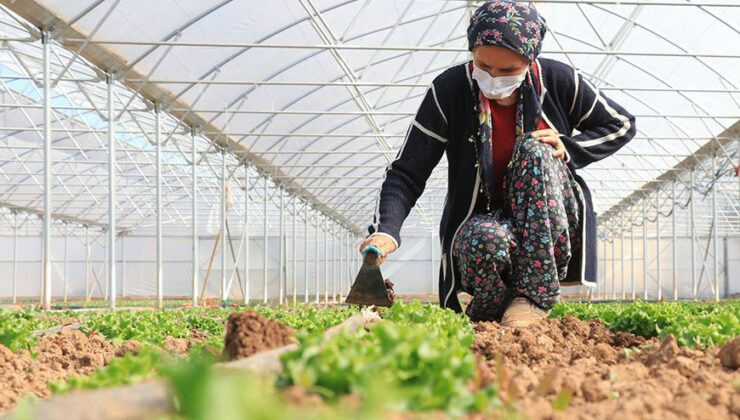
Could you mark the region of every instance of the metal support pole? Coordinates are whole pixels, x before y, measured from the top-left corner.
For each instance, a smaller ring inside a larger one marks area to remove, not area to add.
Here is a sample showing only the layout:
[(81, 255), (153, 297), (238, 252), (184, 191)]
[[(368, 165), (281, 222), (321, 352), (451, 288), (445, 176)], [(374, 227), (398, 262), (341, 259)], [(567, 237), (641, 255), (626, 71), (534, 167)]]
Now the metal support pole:
[(600, 255), (601, 257), (601, 263), (598, 265), (600, 266), (603, 274), (603, 279), (601, 284), (597, 284), (597, 293), (601, 293), (604, 297), (606, 296), (607, 282), (607, 271), (606, 260), (607, 262), (606, 255), (607, 251), (606, 250), (606, 238), (605, 236), (601, 238), (601, 243), (602, 251)]
[(345, 295), (349, 293), (353, 280), (353, 268), (352, 264), (353, 260), (352, 256), (353, 256), (352, 248), (353, 238), (351, 232), (347, 230), (347, 242), (346, 246), (347, 250), (347, 269), (346, 273), (347, 279), (347, 283), (345, 291)]
[(328, 217), (324, 216), (324, 266), (325, 270), (324, 271), (325, 275), (324, 284), (324, 301), (325, 305), (328, 305), (328, 275), (329, 271), (328, 248)]
[(91, 263), (91, 257), (89, 235), (89, 230), (88, 226), (84, 226), (85, 238), (85, 261), (86, 265), (85, 286), (85, 301), (89, 301), (90, 296), (91, 294), (89, 290), (90, 286), (90, 275), (92, 270)]
[(115, 248), (116, 228), (116, 209), (115, 205), (116, 195), (116, 150), (113, 103), (113, 75), (109, 73), (106, 75), (107, 93), (107, 100), (108, 146), (108, 221), (107, 244), (107, 268), (110, 297), (110, 308), (115, 310), (116, 304), (116, 252)]
[(249, 196), (250, 178), (249, 167), (245, 163), (245, 177), (244, 200), (244, 239), (245, 243), (244, 247), (245, 251), (244, 256), (244, 304), (249, 304), (250, 296), (250, 282), (249, 261), (250, 245), (249, 218)]
[(18, 254), (17, 250), (18, 234), (18, 227), (17, 212), (14, 211), (13, 214), (14, 223), (13, 236), (13, 265), (12, 272), (13, 270), (12, 281), (12, 303), (15, 304), (17, 303), (17, 276)]
[(279, 304), (284, 305), (285, 289), (285, 284), (284, 267), (285, 263), (284, 246), (284, 192), (281, 186), (278, 190), (280, 207), (279, 212), (279, 288)]
[(220, 224), (221, 239), (220, 246), (220, 265), (221, 269), (220, 278), (221, 278), (220, 287), (221, 302), (225, 302), (228, 298), (227, 293), (226, 277), (227, 267), (226, 249), (227, 241), (231, 240), (226, 227), (227, 219), (227, 202), (226, 157), (226, 151), (224, 147), (221, 151), (221, 174), (220, 178), (221, 183)]
[(263, 236), (264, 243), (263, 260), (264, 265), (263, 270), (263, 302), (265, 305), (268, 301), (268, 294), (267, 290), (268, 282), (268, 198), (268, 180), (265, 175), (264, 182), (264, 194), (263, 198), (264, 202), (263, 215), (264, 213)]
[(354, 280), (355, 275), (354, 268), (354, 236), (352, 232), (348, 230), (348, 241), (347, 245), (348, 257), (348, 264), (347, 271), (348, 281), (346, 293), (348, 294)]
[(433, 231), (430, 234), (430, 267), (431, 275), (430, 294), (434, 295), (436, 277), (435, 273), (436, 269), (435, 256), (435, 235)]
[(714, 298), (717, 303), (720, 298), (719, 288), (720, 288), (719, 255), (718, 236), (719, 224), (717, 218), (717, 188), (719, 181), (719, 176), (716, 167), (716, 148), (713, 140), (712, 143), (711, 175), (714, 180), (712, 183), (711, 197), (712, 201), (711, 209), (712, 213), (713, 235), (713, 262), (714, 286)]
[(68, 294), (68, 238), (69, 234), (68, 229), (69, 229), (68, 225), (64, 222), (64, 249), (63, 256), (64, 254), (63, 267), (63, 298), (64, 302), (67, 302)]
[(345, 296), (347, 295), (351, 287), (352, 283), (354, 279), (354, 275), (352, 265), (352, 254), (353, 256), (352, 247), (352, 232), (348, 230), (346, 234), (346, 248), (347, 252), (346, 261), (347, 261), (346, 272), (347, 279), (345, 289)]
[(342, 284), (343, 277), (342, 273), (343, 267), (343, 251), (342, 253), (343, 242), (342, 238), (343, 234), (343, 228), (341, 225), (337, 225), (336, 231), (335, 242), (335, 251), (337, 255), (336, 262), (336, 283), (335, 298), (335, 302), (341, 302)]
[(648, 290), (647, 286), (648, 278), (648, 267), (647, 244), (647, 225), (648, 221), (647, 214), (647, 201), (648, 197), (644, 196), (642, 201), (643, 225), (643, 244), (642, 248), (643, 256), (643, 300), (648, 300)]
[(344, 271), (346, 266), (346, 242), (347, 232), (343, 229), (340, 238), (340, 260), (339, 277), (339, 299), (341, 303), (343, 301), (344, 293), (344, 284), (346, 276), (345, 275), (346, 271)]
[(615, 256), (616, 242), (616, 237), (612, 231), (611, 240), (611, 281), (611, 288), (612, 300), (616, 300), (616, 269), (615, 271), (616, 263), (615, 265), (616, 260)]
[(332, 272), (332, 303), (336, 303), (336, 291), (337, 293), (336, 284), (336, 270), (337, 266), (336, 259), (336, 225), (332, 225), (331, 246), (331, 251), (332, 258), (331, 262)]
[(126, 297), (126, 267), (125, 244), (125, 236), (124, 232), (120, 235), (121, 241), (121, 297), (124, 298)]
[(677, 248), (676, 244), (677, 240), (676, 229), (676, 214), (677, 210), (676, 193), (676, 188), (677, 180), (673, 178), (672, 187), (672, 235), (672, 280), (673, 300), (678, 301), (678, 283), (677, 274), (678, 270), (677, 263)]
[(306, 202), (304, 208), (304, 254), (304, 303), (307, 304), (309, 298), (308, 283), (309, 279), (308, 274), (308, 227), (309, 223), (308, 216), (308, 202)]
[[(362, 257), (360, 253), (359, 252), (358, 246), (354, 246), (354, 252), (352, 253), (354, 257), (353, 260), (353, 268), (352, 272), (353, 274), (358, 272), (362, 263), (361, 259)], [(355, 236), (353, 241), (355, 245), (359, 243), (360, 243), (361, 240), (359, 236)]]
[(197, 203), (198, 189), (197, 158), (197, 145), (195, 129), (191, 129), (191, 183), (192, 181), (191, 190), (191, 248), (192, 254), (191, 258), (192, 270), (192, 304), (194, 307), (198, 306), (199, 260), (199, 246), (198, 223)]
[(344, 251), (345, 243), (345, 232), (344, 227), (340, 225), (339, 227), (337, 239), (337, 244), (339, 256), (338, 261), (337, 274), (338, 278), (337, 280), (338, 284), (337, 289), (338, 300), (341, 304), (343, 295), (344, 277), (345, 279), (344, 272), (345, 265), (344, 259), (345, 249)]
[(694, 215), (694, 203), (695, 199), (694, 192), (694, 167), (692, 166), (690, 170), (690, 197), (689, 218), (691, 233), (690, 232), (691, 248), (691, 287), (692, 289), (691, 298), (695, 300), (697, 296), (696, 273), (696, 269), (695, 265), (696, 259), (695, 253), (696, 249), (696, 229)]
[(43, 55), (42, 60), (43, 82), (43, 117), (44, 125), (43, 129), (44, 145), (44, 199), (43, 232), (43, 252), (42, 273), (43, 288), (42, 292), (43, 300), (43, 308), (49, 310), (51, 306), (51, 230), (52, 208), (52, 182), (51, 149), (52, 145), (51, 130), (51, 90), (50, 67), (50, 34), (46, 31), (42, 31), (41, 36)]
[(729, 262), (729, 257), (728, 238), (726, 235), (723, 239), (723, 265), (724, 287), (724, 296), (726, 297), (729, 295), (730, 291)]
[(632, 204), (630, 208), (630, 221), (629, 219), (630, 227), (630, 261), (631, 283), (631, 299), (633, 302), (636, 298), (635, 259), (635, 251), (634, 253), (635, 245), (635, 225), (633, 219), (634, 204)]
[(625, 267), (624, 248), (624, 218), (623, 213), (620, 213), (620, 273), (621, 283), (620, 287), (621, 291), (621, 299), (624, 300), (626, 299), (624, 265)]
[[(356, 255), (355, 265), (356, 267), (356, 272), (359, 271), (360, 268), (363, 262), (363, 258), (361, 254), (358, 252)], [(357, 240), (358, 244), (359, 243), (364, 240), (364, 237), (358, 237)]]
[(320, 304), (320, 273), (319, 250), (319, 215), (316, 211), (315, 223), (316, 227), (315, 242), (315, 252), (316, 274), (315, 286), (316, 292), (316, 304)]
[(656, 248), (657, 252), (656, 257), (656, 268), (657, 290), (657, 300), (660, 301), (662, 300), (662, 292), (661, 269), (661, 265), (660, 261), (661, 253), (661, 246), (660, 215), (660, 187), (656, 187)]
[(337, 296), (337, 300), (341, 303), (342, 299), (341, 300), (343, 281), (343, 273), (344, 263), (343, 258), (344, 254), (343, 249), (344, 243), (343, 238), (344, 232), (343, 228), (340, 224), (337, 228), (336, 245), (336, 251), (338, 255), (337, 262), (337, 286), (335, 296)]
[(296, 233), (297, 229), (297, 197), (293, 195), (293, 210), (292, 233), (292, 263), (293, 301), (293, 305), (297, 305), (297, 270), (296, 245), (297, 237)]
[(161, 129), (161, 112), (159, 104), (156, 104), (154, 109), (155, 115), (155, 129), (156, 159), (155, 163), (156, 169), (156, 274), (157, 304), (158, 308), (163, 309), (163, 242), (162, 237), (163, 221), (162, 188), (162, 173), (161, 162), (162, 158)]

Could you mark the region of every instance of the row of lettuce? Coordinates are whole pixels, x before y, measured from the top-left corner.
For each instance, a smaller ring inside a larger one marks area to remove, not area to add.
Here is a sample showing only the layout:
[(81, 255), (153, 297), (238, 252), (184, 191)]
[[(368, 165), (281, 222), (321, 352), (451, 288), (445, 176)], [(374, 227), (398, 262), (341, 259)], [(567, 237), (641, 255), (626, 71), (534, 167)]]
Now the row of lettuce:
[[(83, 331), (99, 333), (116, 344), (130, 339), (161, 346), (166, 337), (181, 338), (191, 338), (195, 332), (210, 337), (223, 337), (225, 320), (231, 312), (244, 308), (228, 307), (224, 308), (195, 308), (161, 311), (100, 311), (78, 312), (68, 310), (48, 313), (30, 310), (0, 310), (0, 343), (15, 352), (24, 349), (32, 350), (37, 341), (37, 332), (63, 324), (80, 323)], [(601, 319), (611, 330), (628, 332), (647, 337), (674, 335), (681, 345), (703, 348), (720, 345), (737, 335), (740, 330), (740, 301), (734, 300), (716, 304), (710, 303), (677, 302), (655, 303), (642, 302), (626, 303), (561, 303), (554, 307), (551, 317), (573, 316), (583, 319)], [(256, 310), (265, 316), (283, 323), (299, 331), (322, 331), (358, 312), (352, 308), (331, 308), (325, 309), (309, 306), (288, 307), (254, 306), (249, 308)]]
[(555, 305), (551, 317), (574, 316), (584, 320), (599, 319), (612, 330), (627, 332), (646, 337), (658, 337), (662, 339), (672, 334), (680, 345), (695, 348), (708, 348), (721, 345), (740, 334), (740, 299), (716, 303), (673, 302), (653, 303), (639, 301), (632, 303), (613, 302), (609, 303), (570, 303)]
[[(161, 347), (167, 337), (180, 338), (193, 338), (194, 334), (222, 339), (225, 333), (225, 321), (230, 313), (243, 307), (227, 307), (223, 308), (192, 308), (160, 311), (144, 310), (110, 311), (73, 311), (69, 310), (50, 312), (27, 310), (0, 310), (0, 343), (14, 352), (24, 349), (32, 351), (38, 340), (39, 332), (62, 325), (77, 326), (86, 333), (97, 332), (116, 345), (131, 339)], [(248, 308), (256, 311), (267, 317), (285, 324), (298, 331), (322, 331), (359, 312), (354, 307), (325, 309), (310, 306), (288, 307), (283, 308), (272, 306), (253, 306)]]

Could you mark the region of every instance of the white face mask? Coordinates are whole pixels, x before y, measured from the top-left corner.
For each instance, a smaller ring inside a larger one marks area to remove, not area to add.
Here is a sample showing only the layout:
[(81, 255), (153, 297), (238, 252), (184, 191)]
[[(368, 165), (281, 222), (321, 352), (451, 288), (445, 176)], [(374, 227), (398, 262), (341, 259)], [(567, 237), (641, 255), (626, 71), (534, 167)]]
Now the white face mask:
[(474, 64), (474, 68), (472, 74), (473, 78), (477, 81), (479, 87), (484, 96), (490, 99), (501, 99), (509, 97), (519, 87), (526, 77), (528, 69), (523, 72), (522, 74), (514, 76), (504, 76), (494, 77)]

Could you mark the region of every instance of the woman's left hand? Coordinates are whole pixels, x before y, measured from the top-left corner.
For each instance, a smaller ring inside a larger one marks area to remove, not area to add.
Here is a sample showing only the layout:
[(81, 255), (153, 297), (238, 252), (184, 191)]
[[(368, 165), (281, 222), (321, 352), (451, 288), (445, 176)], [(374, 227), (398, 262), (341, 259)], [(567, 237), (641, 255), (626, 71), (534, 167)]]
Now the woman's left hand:
[(531, 138), (538, 139), (543, 142), (552, 146), (556, 150), (553, 152), (553, 156), (565, 160), (565, 148), (556, 131), (551, 129), (546, 129), (542, 130), (538, 130), (531, 133)]

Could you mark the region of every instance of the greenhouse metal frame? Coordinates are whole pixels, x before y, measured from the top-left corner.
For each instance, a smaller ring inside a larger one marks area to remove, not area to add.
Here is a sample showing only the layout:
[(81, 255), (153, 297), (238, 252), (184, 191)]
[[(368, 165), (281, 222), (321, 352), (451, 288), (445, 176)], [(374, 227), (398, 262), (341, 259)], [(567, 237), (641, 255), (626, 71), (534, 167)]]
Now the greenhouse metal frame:
[[(45, 309), (56, 299), (68, 299), (70, 278), (85, 286), (73, 295), (106, 298), (114, 309), (117, 297), (126, 296), (127, 265), (138, 264), (136, 281), (153, 290), (160, 307), (165, 297), (187, 293), (195, 306), (206, 294), (205, 280), (220, 300), (340, 303), (361, 263), (357, 250), (374, 212), (384, 169), (392, 162), (431, 79), (445, 68), (469, 59), (464, 33), (469, 15), (480, 1), (394, 1), (381, 5), (379, 0), (291, 0), (260, 7), (257, 1), (159, 2), (142, 11), (142, 2), (126, 0), (77, 1), (3, 0), (0, 12), (2, 111), (0, 150), (0, 230), (3, 295), (11, 298), (40, 296)], [(729, 1), (674, 1), (549, 0), (536, 2), (550, 26), (543, 55), (572, 64), (597, 87), (624, 104), (638, 118), (638, 135), (617, 154), (580, 171), (593, 190), (599, 217), (599, 277), (595, 286), (578, 290), (592, 299), (716, 299), (731, 295), (739, 280), (735, 257), (740, 246), (740, 109), (738, 84), (740, 3)], [(439, 163), (404, 227), (404, 235), (423, 244), (416, 257), (429, 271), (409, 278), (415, 294), (434, 294), (440, 257), (436, 234), (446, 192), (446, 165)], [(683, 18), (703, 27), (689, 35), (723, 42), (686, 44), (680, 42)], [(166, 263), (189, 275), (168, 293)], [(676, 22), (655, 25), (654, 18), (670, 10)], [(19, 274), (19, 265), (40, 273), (37, 282)], [(153, 258), (133, 262), (127, 252), (145, 252)], [(81, 255), (70, 269), (70, 239)], [(21, 262), (34, 243), (41, 254)]]

